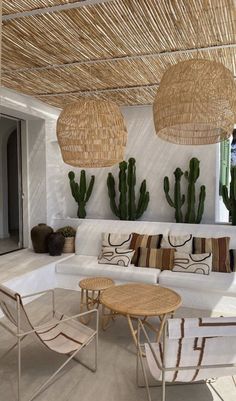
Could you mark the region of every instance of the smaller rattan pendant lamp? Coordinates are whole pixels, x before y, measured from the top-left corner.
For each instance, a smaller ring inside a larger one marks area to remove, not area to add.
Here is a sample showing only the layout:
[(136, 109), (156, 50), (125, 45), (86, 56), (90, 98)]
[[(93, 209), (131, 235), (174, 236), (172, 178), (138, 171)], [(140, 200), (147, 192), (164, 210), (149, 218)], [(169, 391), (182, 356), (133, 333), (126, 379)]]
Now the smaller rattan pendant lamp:
[(192, 59), (186, 61), (180, 62), (168, 68), (162, 77), (161, 82), (154, 101), (153, 108), (154, 122), (157, 135), (162, 139), (173, 143), (185, 145), (203, 145), (216, 143), (228, 138), (232, 133), (235, 121), (236, 101), (236, 87), (233, 75), (224, 65), (218, 62), (202, 59)]
[(83, 99), (67, 105), (66, 104), (59, 117), (57, 123), (57, 136), (63, 160), (67, 164), (77, 167), (89, 168), (100, 167), (106, 167), (111, 166), (123, 160), (127, 137), (127, 131), (125, 125), (123, 116), (119, 108), (114, 102), (94, 99)]

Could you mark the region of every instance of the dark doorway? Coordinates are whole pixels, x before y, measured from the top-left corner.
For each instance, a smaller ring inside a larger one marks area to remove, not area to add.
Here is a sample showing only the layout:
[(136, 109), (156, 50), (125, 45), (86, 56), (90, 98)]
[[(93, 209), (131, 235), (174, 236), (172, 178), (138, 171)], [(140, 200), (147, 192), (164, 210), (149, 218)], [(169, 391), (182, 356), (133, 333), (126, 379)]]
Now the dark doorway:
[(22, 231), (23, 224), (22, 220), (21, 171), (21, 144), (20, 121), (11, 119), (10, 118), (0, 117), (1, 152), (2, 160), (0, 174), (2, 192), (1, 197), (0, 224), (0, 254), (4, 254), (16, 250), (21, 249), (23, 244)]

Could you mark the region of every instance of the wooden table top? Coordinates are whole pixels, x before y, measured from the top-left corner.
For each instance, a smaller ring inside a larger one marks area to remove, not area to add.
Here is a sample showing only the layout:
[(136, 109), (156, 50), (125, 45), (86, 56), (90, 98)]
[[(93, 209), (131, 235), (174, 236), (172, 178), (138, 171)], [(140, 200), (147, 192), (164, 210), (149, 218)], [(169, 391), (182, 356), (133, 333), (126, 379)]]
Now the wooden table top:
[(113, 280), (107, 277), (89, 277), (91, 278), (82, 279), (79, 283), (79, 287), (86, 290), (97, 291), (105, 290), (106, 289), (114, 285), (115, 284)]
[(111, 310), (124, 315), (143, 316), (156, 316), (172, 312), (180, 306), (182, 302), (180, 295), (170, 289), (156, 285), (151, 284), (133, 283), (131, 284), (125, 284), (112, 286), (104, 291), (101, 296), (101, 303)]

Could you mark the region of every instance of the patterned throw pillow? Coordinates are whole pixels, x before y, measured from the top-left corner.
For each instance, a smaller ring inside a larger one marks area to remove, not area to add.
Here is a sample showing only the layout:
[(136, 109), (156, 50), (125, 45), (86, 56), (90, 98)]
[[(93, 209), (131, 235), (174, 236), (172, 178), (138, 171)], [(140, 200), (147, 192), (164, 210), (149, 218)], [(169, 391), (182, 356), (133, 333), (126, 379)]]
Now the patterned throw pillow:
[(103, 233), (102, 236), (102, 247), (111, 247), (127, 249), (131, 248), (130, 245), (132, 234), (128, 234), (110, 233)]
[(231, 273), (230, 265), (229, 248), (230, 237), (212, 238), (202, 238), (194, 237), (193, 248), (195, 254), (199, 254), (208, 252), (212, 253), (212, 271), (218, 272)]
[(162, 270), (172, 270), (174, 263), (174, 258), (175, 250), (170, 248), (166, 249), (161, 249), (147, 248), (139, 247), (138, 250), (138, 258), (136, 264), (136, 266), (141, 267), (147, 267), (158, 268)]
[(139, 247), (148, 248), (160, 248), (160, 245), (162, 236), (161, 234), (155, 235), (150, 235), (134, 233), (132, 235), (132, 239), (130, 244), (130, 248), (136, 251), (135, 252), (135, 253), (132, 260), (132, 263), (136, 265), (138, 257), (138, 252), (137, 252)]
[(98, 263), (103, 264), (107, 264), (118, 265), (128, 267), (131, 262), (134, 252), (134, 250), (130, 249), (119, 248), (109, 247), (103, 247), (100, 254), (98, 258)]
[(190, 234), (182, 236), (177, 236), (173, 235), (163, 236), (161, 243), (161, 248), (174, 248), (176, 251), (190, 254), (192, 253), (193, 241), (192, 235)]
[(230, 252), (230, 267), (232, 272), (236, 272), (236, 249), (230, 249), (229, 254)]
[(177, 252), (175, 252), (174, 259), (174, 264), (173, 271), (175, 272), (194, 273), (206, 275), (209, 275), (212, 269), (212, 254), (210, 253), (198, 254), (189, 254)]

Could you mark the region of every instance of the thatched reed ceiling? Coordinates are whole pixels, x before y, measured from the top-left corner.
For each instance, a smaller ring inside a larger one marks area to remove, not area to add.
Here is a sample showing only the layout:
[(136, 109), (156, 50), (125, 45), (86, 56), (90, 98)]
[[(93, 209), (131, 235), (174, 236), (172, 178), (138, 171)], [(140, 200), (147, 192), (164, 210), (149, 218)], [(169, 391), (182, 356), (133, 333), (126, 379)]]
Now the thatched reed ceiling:
[[(68, 0), (3, 0), (3, 40), (2, 63), (2, 84), (6, 87), (31, 95), (48, 103), (60, 107), (83, 96), (94, 96), (104, 99), (110, 99), (122, 104), (151, 104), (163, 73), (168, 66), (182, 60), (197, 57), (196, 48), (199, 48), (198, 56), (222, 62), (236, 77), (236, 12), (234, 0), (118, 0), (102, 2), (98, 0), (100, 4), (86, 5), (88, 1)], [(71, 4), (81, 3), (79, 8), (65, 9), (44, 13), (43, 8)], [(15, 13), (30, 12), (40, 8), (40, 14), (23, 16)]]

